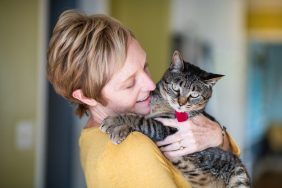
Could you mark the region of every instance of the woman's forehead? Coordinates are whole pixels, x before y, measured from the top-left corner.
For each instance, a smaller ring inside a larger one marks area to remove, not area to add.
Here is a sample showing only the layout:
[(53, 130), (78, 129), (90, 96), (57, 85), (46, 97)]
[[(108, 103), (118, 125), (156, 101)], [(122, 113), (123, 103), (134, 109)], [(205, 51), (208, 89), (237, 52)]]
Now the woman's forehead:
[(144, 66), (146, 63), (146, 53), (135, 39), (132, 39), (130, 43), (129, 44), (126, 59), (124, 64), (121, 68), (114, 76), (120, 82), (124, 81), (129, 78), (135, 75), (141, 70), (143, 70)]
[(116, 90), (117, 90), (122, 87), (122, 85), (126, 83), (131, 80), (135, 80), (136, 75), (137, 77), (139, 72), (143, 71), (144, 67), (146, 63), (146, 54), (142, 47), (139, 44), (137, 40), (133, 39), (132, 38), (129, 42), (128, 46), (127, 55), (125, 61), (123, 65), (120, 69), (115, 71), (115, 72), (110, 79), (107, 85), (114, 88)]

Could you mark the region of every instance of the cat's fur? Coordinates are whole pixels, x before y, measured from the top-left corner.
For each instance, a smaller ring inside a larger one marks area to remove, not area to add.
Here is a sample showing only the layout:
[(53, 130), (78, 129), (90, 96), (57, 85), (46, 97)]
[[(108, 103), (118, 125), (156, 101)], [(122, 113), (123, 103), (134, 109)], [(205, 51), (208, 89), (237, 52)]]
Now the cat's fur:
[[(104, 120), (101, 126), (101, 130), (107, 133), (114, 143), (120, 143), (133, 131), (139, 131), (146, 135), (156, 142), (164, 139), (169, 135), (178, 131), (174, 128), (165, 126), (153, 118), (160, 117), (175, 118), (174, 111), (188, 112), (190, 119), (201, 113), (210, 119), (216, 121), (213, 117), (204, 112), (205, 106), (212, 94), (212, 87), (223, 75), (208, 73), (193, 65), (187, 62), (184, 62), (179, 52), (175, 51), (173, 55), (172, 62), (170, 66), (158, 84), (156, 90), (152, 93), (151, 108), (151, 114), (145, 117), (134, 114), (126, 114), (114, 117), (109, 117)], [(200, 187), (245, 188), (250, 187), (250, 180), (246, 170), (239, 158), (230, 152), (224, 151), (217, 147), (215, 147), (181, 157), (172, 159), (172, 163), (182, 172), (185, 177), (191, 184), (193, 188)]]

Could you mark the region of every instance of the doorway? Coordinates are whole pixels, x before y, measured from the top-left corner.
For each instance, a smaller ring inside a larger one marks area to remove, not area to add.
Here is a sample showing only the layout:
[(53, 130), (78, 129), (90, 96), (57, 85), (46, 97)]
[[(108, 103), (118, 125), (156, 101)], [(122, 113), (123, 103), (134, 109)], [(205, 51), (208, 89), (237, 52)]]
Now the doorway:
[[(272, 179), (282, 175), (282, 168), (277, 164), (282, 164), (282, 145), (281, 140), (282, 134), (278, 133), (282, 130), (282, 73), (281, 75), (282, 67), (282, 43), (270, 42), (252, 41), (249, 46), (249, 50), (248, 85), (248, 90), (247, 94), (248, 100), (248, 112), (247, 116), (248, 120), (247, 133), (247, 141), (248, 145), (246, 155), (249, 158), (245, 161), (250, 161), (249, 167), (252, 171), (254, 183), (254, 187), (261, 187), (261, 185), (267, 185), (263, 181), (268, 182), (272, 182), (271, 186), (268, 183), (268, 187), (275, 187), (275, 185), (282, 184), (281, 178)], [(265, 175), (267, 174), (272, 174), (271, 176)], [(273, 177), (270, 181), (269, 178)]]

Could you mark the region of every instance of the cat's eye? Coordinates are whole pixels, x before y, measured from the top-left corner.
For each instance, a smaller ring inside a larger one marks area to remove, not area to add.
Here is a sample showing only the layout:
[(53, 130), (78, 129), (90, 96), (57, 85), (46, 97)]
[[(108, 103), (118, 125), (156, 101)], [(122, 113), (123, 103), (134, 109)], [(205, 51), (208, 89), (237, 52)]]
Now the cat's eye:
[(172, 84), (172, 90), (177, 93), (179, 93), (180, 89), (179, 91), (179, 88)]
[(199, 95), (197, 92), (193, 92), (189, 95), (193, 98), (197, 98)]

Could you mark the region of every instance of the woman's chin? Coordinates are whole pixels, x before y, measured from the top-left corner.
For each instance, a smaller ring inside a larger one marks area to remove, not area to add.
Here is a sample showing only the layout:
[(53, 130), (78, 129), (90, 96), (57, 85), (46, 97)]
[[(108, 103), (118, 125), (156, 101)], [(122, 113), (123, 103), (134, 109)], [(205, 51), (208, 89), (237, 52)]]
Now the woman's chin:
[(136, 102), (134, 109), (135, 112), (133, 113), (142, 114), (140, 115), (145, 115), (150, 113), (150, 103), (151, 97), (148, 97), (147, 99), (141, 102)]
[(142, 115), (146, 115), (150, 113), (150, 106), (146, 106), (144, 107), (140, 108), (142, 107), (135, 108), (134, 113)]

